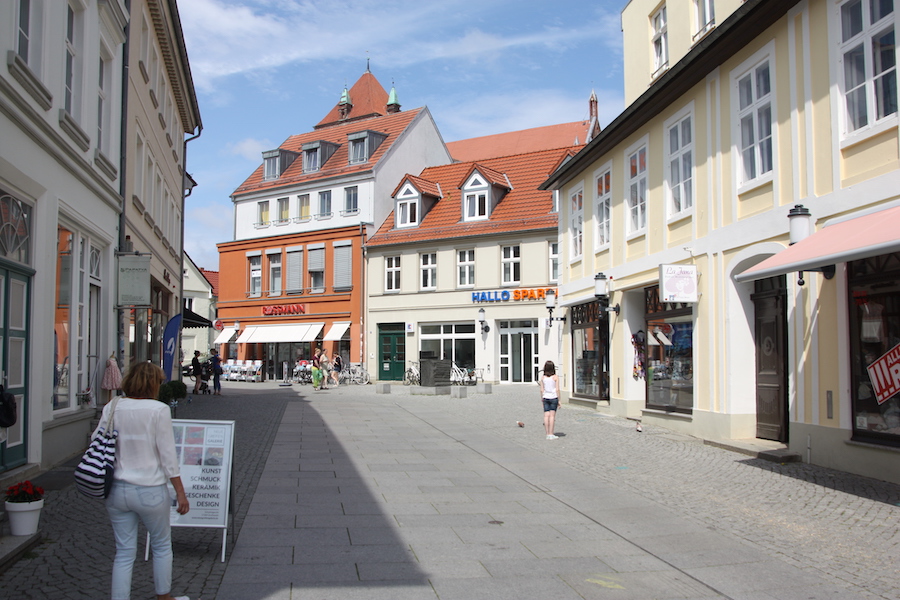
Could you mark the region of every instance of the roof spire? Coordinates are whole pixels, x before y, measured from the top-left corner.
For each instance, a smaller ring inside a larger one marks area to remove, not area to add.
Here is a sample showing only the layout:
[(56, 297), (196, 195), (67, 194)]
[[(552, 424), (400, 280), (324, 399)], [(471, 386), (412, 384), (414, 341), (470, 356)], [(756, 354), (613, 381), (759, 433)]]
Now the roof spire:
[(400, 105), (394, 85), (394, 81), (392, 79), (392, 87), (390, 91), (388, 101), (386, 106), (386, 110), (388, 114), (400, 112)]

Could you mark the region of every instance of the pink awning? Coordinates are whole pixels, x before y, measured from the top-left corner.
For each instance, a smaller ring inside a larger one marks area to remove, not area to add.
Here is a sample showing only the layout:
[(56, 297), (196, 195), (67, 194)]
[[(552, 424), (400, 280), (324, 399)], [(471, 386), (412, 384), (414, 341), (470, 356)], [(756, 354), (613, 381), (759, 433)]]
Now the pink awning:
[(803, 240), (766, 259), (734, 277), (739, 282), (761, 279), (793, 272), (803, 271), (850, 261), (900, 251), (900, 206), (898, 206), (824, 227)]

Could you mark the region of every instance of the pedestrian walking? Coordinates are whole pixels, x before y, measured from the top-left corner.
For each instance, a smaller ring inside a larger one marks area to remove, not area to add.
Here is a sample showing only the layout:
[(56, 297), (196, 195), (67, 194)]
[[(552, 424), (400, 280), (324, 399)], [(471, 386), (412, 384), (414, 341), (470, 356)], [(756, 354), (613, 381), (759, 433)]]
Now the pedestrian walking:
[(343, 361), (339, 352), (335, 356), (332, 362), (331, 369), (331, 377), (334, 383), (334, 387), (339, 385), (339, 375), (343, 368)]
[(323, 378), (321, 367), (321, 361), (322, 349), (317, 348), (312, 359), (312, 381), (314, 390), (318, 390), (322, 388)]
[(320, 368), (322, 372), (322, 378), (321, 389), (327, 389), (327, 383), (330, 377), (332, 370), (332, 366), (330, 358), (329, 359), (327, 349), (322, 349), (320, 357)]
[(559, 439), (554, 433), (556, 412), (559, 406), (558, 389), (558, 377), (556, 373), (554, 362), (547, 360), (543, 369), (543, 373), (538, 384), (540, 388), (544, 412), (544, 425), (547, 440)]
[(223, 372), (221, 364), (221, 360), (216, 349), (211, 349), (211, 356), (210, 361), (212, 365), (214, 388), (214, 395), (221, 395), (221, 383), (220, 378)]
[(192, 373), (195, 379), (193, 394), (199, 395), (200, 391), (200, 387), (202, 379), (201, 374), (201, 364), (199, 358), (200, 354), (200, 350), (195, 350), (193, 358), (191, 364)]
[[(137, 550), (139, 521), (143, 523), (149, 534), (152, 551), (155, 590), (158, 600), (189, 600), (187, 596), (171, 597), (173, 553), (171, 539), (170, 509), (172, 505), (167, 482), (174, 487), (176, 510), (180, 515), (189, 512), (189, 505), (181, 479), (169, 406), (156, 400), (160, 385), (166, 380), (163, 370), (150, 362), (140, 362), (131, 367), (123, 380), (121, 389), (125, 395), (116, 401), (114, 426), (118, 433), (114, 480), (106, 505), (115, 537), (116, 551), (112, 572), (111, 600), (128, 600), (131, 594), (132, 574)], [(104, 408), (98, 429), (108, 427), (110, 404)]]

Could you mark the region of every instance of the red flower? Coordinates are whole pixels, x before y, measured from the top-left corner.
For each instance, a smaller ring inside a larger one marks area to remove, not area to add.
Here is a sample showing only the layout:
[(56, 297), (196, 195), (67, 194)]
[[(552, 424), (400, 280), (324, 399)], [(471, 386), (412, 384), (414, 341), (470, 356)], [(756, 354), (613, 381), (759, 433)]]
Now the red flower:
[(5, 499), (8, 502), (30, 502), (42, 499), (44, 492), (43, 488), (39, 486), (35, 486), (31, 481), (26, 481), (7, 487)]

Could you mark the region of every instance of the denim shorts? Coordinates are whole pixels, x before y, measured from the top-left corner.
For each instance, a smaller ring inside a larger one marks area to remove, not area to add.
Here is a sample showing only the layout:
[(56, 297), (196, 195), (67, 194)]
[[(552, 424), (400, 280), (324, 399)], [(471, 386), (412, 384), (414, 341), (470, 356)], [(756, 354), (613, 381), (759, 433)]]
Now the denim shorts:
[(554, 398), (548, 399), (543, 399), (544, 410), (545, 412), (554, 411), (558, 410), (559, 400), (558, 398)]

